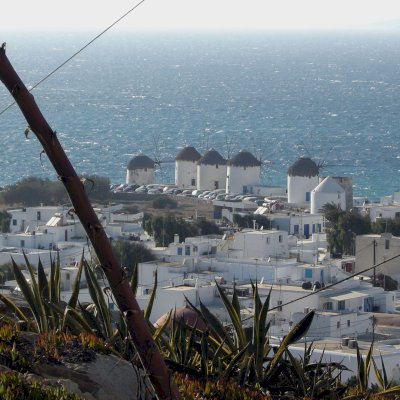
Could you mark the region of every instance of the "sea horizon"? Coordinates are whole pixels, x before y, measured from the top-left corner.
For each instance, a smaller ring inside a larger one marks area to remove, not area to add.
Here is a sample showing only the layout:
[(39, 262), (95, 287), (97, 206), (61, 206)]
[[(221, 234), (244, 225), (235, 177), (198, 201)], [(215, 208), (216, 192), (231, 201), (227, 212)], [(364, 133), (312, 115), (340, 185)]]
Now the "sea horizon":
[[(78, 173), (107, 175), (113, 183), (124, 182), (126, 165), (133, 155), (143, 152), (150, 157), (166, 161), (156, 175), (157, 182), (173, 182), (173, 158), (186, 143), (195, 146), (201, 154), (212, 146), (226, 158), (244, 147), (263, 160), (262, 183), (268, 185), (286, 186), (286, 170), (298, 157), (306, 155), (324, 166), (320, 175), (348, 176), (353, 179), (354, 195), (367, 196), (374, 200), (398, 190), (400, 149), (398, 143), (400, 73), (398, 59), (400, 49), (397, 31), (340, 32), (324, 31), (317, 35), (312, 31), (291, 32), (283, 31), (195, 31), (182, 35), (182, 31), (167, 32), (141, 31), (110, 31), (34, 90), (33, 94), (46, 119), (55, 130)], [(57, 32), (50, 36), (43, 32), (33, 33), (27, 38), (24, 32), (0, 32), (0, 39), (7, 42), (7, 55), (27, 87), (34, 85), (91, 39), (91, 32)], [(23, 134), (26, 124), (17, 107), (13, 106), (0, 117), (0, 140), (3, 151), (3, 170), (0, 176), (0, 186), (11, 184), (24, 177), (32, 175), (55, 179), (55, 174), (47, 160), (40, 161), (40, 147), (32, 133), (27, 140)], [(13, 100), (2, 85), (0, 91), (0, 111)]]

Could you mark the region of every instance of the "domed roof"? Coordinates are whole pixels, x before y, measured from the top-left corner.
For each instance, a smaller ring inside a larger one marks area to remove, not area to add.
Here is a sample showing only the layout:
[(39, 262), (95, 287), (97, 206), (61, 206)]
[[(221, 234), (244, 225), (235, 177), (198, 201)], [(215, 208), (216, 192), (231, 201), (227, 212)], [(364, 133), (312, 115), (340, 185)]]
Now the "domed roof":
[(198, 164), (201, 165), (215, 165), (219, 164), (220, 165), (224, 165), (226, 164), (226, 160), (221, 156), (219, 152), (213, 149), (210, 149), (199, 159)]
[(201, 156), (196, 149), (192, 146), (187, 145), (178, 153), (175, 159), (177, 161), (198, 161), (201, 157)]
[(126, 169), (131, 170), (147, 168), (154, 168), (154, 161), (147, 156), (141, 153), (141, 154), (134, 156), (129, 162)]
[(300, 157), (293, 165), (288, 168), (287, 175), (292, 176), (311, 177), (318, 176), (319, 172), (319, 168), (315, 162), (308, 157)]
[(261, 162), (260, 161), (256, 159), (256, 157), (246, 150), (242, 149), (234, 156), (228, 161), (228, 165), (233, 166), (244, 167), (248, 167), (261, 166)]
[[(171, 317), (166, 327), (168, 330), (172, 329), (173, 321), (178, 322), (181, 320), (187, 325), (195, 328), (201, 331), (205, 331), (208, 329), (206, 324), (197, 313), (197, 312), (192, 309), (188, 307), (180, 307), (172, 311)], [(154, 323), (154, 327), (157, 328), (163, 326), (167, 319), (169, 313), (163, 315)]]
[(312, 191), (315, 193), (345, 193), (345, 192), (344, 188), (337, 183), (332, 177), (328, 176)]

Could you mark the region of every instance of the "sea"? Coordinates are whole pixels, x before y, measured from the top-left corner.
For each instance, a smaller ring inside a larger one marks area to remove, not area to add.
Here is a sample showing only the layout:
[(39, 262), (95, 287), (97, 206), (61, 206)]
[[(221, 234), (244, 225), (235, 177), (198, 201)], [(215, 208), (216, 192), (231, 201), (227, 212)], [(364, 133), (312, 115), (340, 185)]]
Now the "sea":
[[(352, 178), (355, 196), (367, 196), (373, 200), (400, 190), (400, 32), (376, 31), (305, 32), (269, 31), (122, 31), (114, 29), (102, 36), (40, 84), (32, 93), (49, 124), (56, 132), (66, 152), (79, 174), (95, 174), (109, 177), (112, 183), (124, 183), (126, 165), (132, 156), (142, 152), (150, 157), (161, 161), (156, 172), (156, 181), (165, 183), (174, 181), (174, 156), (186, 144), (194, 145), (201, 154), (212, 147), (228, 158), (243, 148), (249, 150), (263, 161), (261, 182), (266, 185), (285, 186), (287, 169), (299, 156), (309, 156), (321, 166), (321, 175), (347, 176)], [(7, 43), (7, 56), (26, 85), (31, 88), (92, 39), (97, 32), (28, 32), (0, 31), (0, 41)], [(24, 132), (27, 124), (16, 105), (0, 115), (0, 186), (10, 185), (30, 175), (56, 180), (55, 172), (45, 156), (40, 156), (41, 148), (33, 133), (25, 137)], [(13, 101), (4, 86), (0, 84), (0, 112)]]

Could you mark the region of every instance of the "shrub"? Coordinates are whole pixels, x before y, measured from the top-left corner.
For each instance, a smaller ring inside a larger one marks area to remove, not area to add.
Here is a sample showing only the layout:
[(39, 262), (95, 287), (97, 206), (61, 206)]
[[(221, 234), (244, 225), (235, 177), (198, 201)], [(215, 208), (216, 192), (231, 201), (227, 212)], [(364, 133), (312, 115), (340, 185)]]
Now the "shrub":
[(160, 195), (161, 196), (157, 196), (153, 199), (152, 204), (153, 208), (160, 209), (173, 209), (177, 208), (177, 202), (169, 197)]

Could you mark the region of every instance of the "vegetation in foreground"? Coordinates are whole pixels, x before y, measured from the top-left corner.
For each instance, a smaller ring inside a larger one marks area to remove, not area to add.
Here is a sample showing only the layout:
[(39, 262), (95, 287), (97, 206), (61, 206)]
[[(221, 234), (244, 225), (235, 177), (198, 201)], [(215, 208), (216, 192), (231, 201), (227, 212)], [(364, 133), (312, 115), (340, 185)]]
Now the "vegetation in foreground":
[[(172, 319), (171, 313), (162, 326), (155, 328), (150, 322), (150, 316), (157, 289), (157, 277), (144, 314), (153, 337), (174, 375), (184, 399), (236, 399), (240, 400), (261, 399), (363, 399), (367, 398), (386, 399), (395, 398), (400, 392), (400, 387), (389, 382), (384, 366), (378, 365), (372, 355), (372, 345), (365, 359), (358, 350), (358, 369), (356, 378), (351, 386), (341, 381), (340, 376), (345, 367), (339, 363), (324, 362), (322, 358), (317, 362), (311, 362), (313, 345), (305, 346), (303, 357), (299, 359), (294, 357), (289, 350), (289, 346), (298, 341), (306, 334), (314, 316), (313, 310), (297, 323), (277, 347), (269, 343), (268, 330), (269, 295), (263, 301), (258, 294), (257, 285), (253, 285), (254, 316), (248, 328), (241, 316), (238, 296), (235, 288), (229, 297), (221, 286), (215, 286), (231, 321), (230, 325), (224, 326), (202, 302), (197, 308), (188, 301), (191, 308), (206, 325), (206, 329), (202, 330), (186, 325), (185, 321)], [(1, 374), (0, 389), (10, 397), (1, 397), (13, 400), (12, 393), (32, 393), (31, 399), (42, 389), (42, 383), (34, 383), (30, 390), (20, 378), (19, 373), (29, 372), (36, 362), (48, 362), (61, 363), (69, 357), (86, 360), (98, 353), (111, 353), (139, 366), (138, 356), (128, 336), (124, 320), (113, 317), (92, 268), (82, 259), (71, 298), (65, 307), (60, 301), (60, 277), (59, 264), (54, 260), (47, 278), (40, 262), (37, 276), (26, 259), (31, 281), (29, 285), (16, 263), (11, 266), (29, 308), (28, 312), (17, 306), (10, 298), (0, 295), (0, 299), (4, 305), (0, 330), (1, 364), (13, 370), (15, 374)], [(80, 279), (84, 272), (93, 303), (82, 306), (78, 301)], [(69, 395), (61, 388), (53, 388), (46, 394), (40, 394), (38, 398), (59, 399), (78, 399)], [(22, 345), (19, 340), (23, 330), (36, 332), (37, 338), (34, 346)], [(379, 383), (373, 394), (369, 382), (370, 370), (374, 372)], [(135, 293), (137, 288), (137, 269), (134, 269), (131, 279), (131, 288)]]

